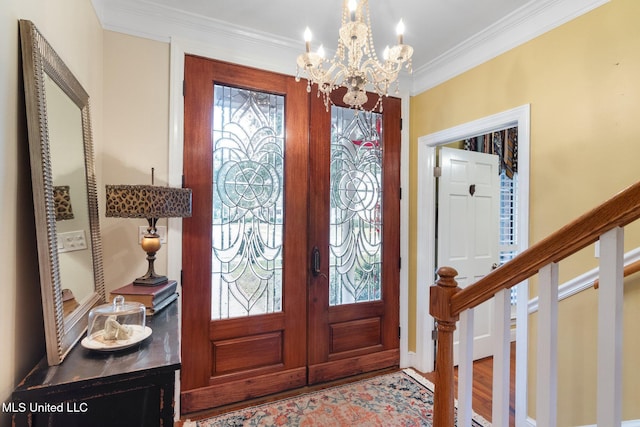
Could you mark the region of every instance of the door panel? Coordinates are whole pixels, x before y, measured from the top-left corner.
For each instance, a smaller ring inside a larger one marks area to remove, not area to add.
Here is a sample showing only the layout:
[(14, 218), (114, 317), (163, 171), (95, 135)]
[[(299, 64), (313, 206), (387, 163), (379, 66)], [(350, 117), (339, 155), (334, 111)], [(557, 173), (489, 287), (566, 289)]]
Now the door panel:
[[(399, 364), (399, 220), (400, 100), (384, 98), (384, 114), (371, 117), (359, 111), (360, 121), (353, 121), (353, 110), (347, 110), (345, 122), (363, 126), (364, 132), (382, 134), (382, 138), (352, 138), (346, 146), (332, 150), (332, 127), (338, 125), (319, 98), (308, 96), (305, 85), (290, 77), (192, 56), (185, 57), (185, 134), (184, 163), (185, 185), (193, 190), (193, 216), (183, 221), (182, 337), (181, 406), (183, 414)], [(329, 277), (340, 286), (330, 292)], [(332, 169), (333, 162), (347, 164), (346, 168)]]
[[(309, 384), (316, 383), (371, 370), (397, 365), (399, 361), (399, 196), (400, 100), (386, 97), (383, 102), (384, 114), (371, 114), (334, 106), (328, 112), (320, 99), (311, 99), (310, 163), (310, 226), (309, 230), (310, 254), (316, 247), (321, 261), (320, 273), (309, 278)], [(323, 176), (330, 176), (332, 181), (322, 180)], [(335, 94), (334, 99), (341, 99), (341, 94)]]
[(193, 216), (183, 222), (183, 275), (182, 406), (184, 412), (191, 412), (300, 386), (306, 384), (306, 269), (299, 267), (307, 264), (305, 231), (307, 227), (307, 141), (308, 115), (298, 113), (307, 109), (308, 97), (305, 86), (296, 83), (294, 78), (187, 55), (185, 62), (185, 139), (184, 162), (185, 186), (193, 189)]
[[(494, 155), (443, 147), (440, 151), (440, 163), (443, 176), (439, 179), (438, 198), (438, 264), (455, 268), (458, 273), (456, 280), (462, 289), (485, 276), (499, 260), (499, 195), (500, 187), (498, 165), (498, 157)], [(493, 300), (482, 304), (474, 310), (474, 333), (473, 356), (474, 360), (492, 355), (493, 346), (492, 327)], [(454, 335), (454, 362), (457, 363), (458, 331)]]

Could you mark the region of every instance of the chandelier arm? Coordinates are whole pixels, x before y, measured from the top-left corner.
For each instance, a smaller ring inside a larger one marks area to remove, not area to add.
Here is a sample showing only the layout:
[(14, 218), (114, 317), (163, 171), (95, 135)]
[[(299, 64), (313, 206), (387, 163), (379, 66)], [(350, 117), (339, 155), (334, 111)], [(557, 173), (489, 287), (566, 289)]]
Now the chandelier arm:
[[(347, 88), (342, 101), (353, 109), (364, 110), (364, 105), (372, 105), (373, 100), (369, 101), (367, 91), (374, 91), (378, 98), (372, 111), (378, 108), (382, 111), (382, 97), (387, 95), (392, 84), (396, 82), (396, 93), (398, 93), (398, 74), (405, 66), (411, 73), (411, 59), (413, 47), (403, 44), (402, 29), (398, 29), (398, 44), (385, 50), (382, 61), (378, 58), (373, 40), (369, 4), (368, 0), (344, 0), (337, 48), (332, 60), (325, 60), (321, 49), (316, 53), (310, 52), (309, 44), (310, 38), (305, 35), (307, 52), (298, 56), (297, 69), (307, 75), (307, 91), (311, 91), (311, 83), (317, 84), (317, 97), (321, 95), (328, 111), (329, 104), (333, 104), (330, 94), (341, 85)], [(296, 79), (300, 80), (297, 72)]]
[(343, 63), (332, 63), (330, 67), (326, 72), (326, 76), (333, 76), (329, 79), (326, 81), (332, 85), (332, 86), (336, 87), (340, 85), (347, 70)]

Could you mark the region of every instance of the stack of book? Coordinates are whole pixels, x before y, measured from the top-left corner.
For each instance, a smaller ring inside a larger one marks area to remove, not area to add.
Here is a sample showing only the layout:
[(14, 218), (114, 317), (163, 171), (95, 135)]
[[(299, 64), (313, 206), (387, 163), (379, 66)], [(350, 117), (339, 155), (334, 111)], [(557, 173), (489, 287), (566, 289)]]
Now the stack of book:
[(145, 286), (135, 285), (131, 283), (120, 288), (114, 290), (110, 292), (110, 302), (118, 295), (124, 296), (125, 301), (141, 303), (145, 305), (147, 316), (151, 316), (158, 312), (176, 300), (178, 296), (177, 290), (177, 282), (174, 280), (170, 280), (164, 284), (153, 286)]

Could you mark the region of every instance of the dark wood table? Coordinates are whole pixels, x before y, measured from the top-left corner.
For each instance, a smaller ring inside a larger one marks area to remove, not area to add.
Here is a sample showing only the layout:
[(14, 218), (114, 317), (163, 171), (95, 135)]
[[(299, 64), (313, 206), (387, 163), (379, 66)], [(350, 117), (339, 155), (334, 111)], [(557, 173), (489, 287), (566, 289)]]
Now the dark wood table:
[(87, 350), (78, 343), (59, 366), (48, 366), (45, 358), (33, 369), (12, 394), (12, 407), (14, 426), (110, 427), (173, 426), (175, 385), (175, 372), (180, 369), (178, 314), (178, 303), (174, 302), (162, 311), (147, 318), (147, 324), (152, 330), (152, 335), (144, 341), (130, 348), (114, 352), (98, 352)]

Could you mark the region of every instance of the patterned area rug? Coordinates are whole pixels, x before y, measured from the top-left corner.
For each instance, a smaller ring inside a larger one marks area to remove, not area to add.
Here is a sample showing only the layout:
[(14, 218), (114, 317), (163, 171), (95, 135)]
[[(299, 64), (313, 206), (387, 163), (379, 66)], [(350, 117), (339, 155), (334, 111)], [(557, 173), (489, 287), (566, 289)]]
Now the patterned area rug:
[[(186, 422), (185, 426), (209, 427), (228, 426), (303, 426), (331, 427), (418, 426), (432, 426), (433, 385), (414, 371), (409, 369), (318, 391), (243, 409), (195, 422)], [(491, 426), (488, 422), (481, 417), (476, 415), (473, 422), (474, 427)]]

